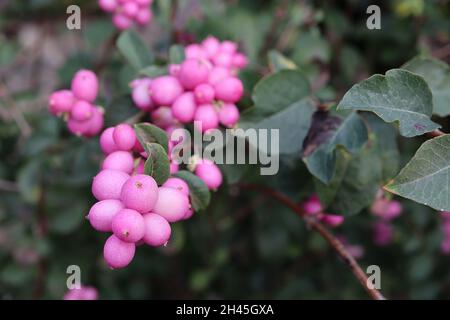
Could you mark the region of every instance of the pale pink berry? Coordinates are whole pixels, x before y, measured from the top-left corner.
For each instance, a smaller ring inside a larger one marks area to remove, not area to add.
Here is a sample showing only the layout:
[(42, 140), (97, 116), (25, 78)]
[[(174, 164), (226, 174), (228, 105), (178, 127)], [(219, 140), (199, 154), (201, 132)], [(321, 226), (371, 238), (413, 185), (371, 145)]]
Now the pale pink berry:
[(160, 106), (170, 106), (184, 91), (182, 86), (176, 77), (170, 76), (160, 76), (162, 77), (155, 78), (152, 82), (150, 87), (151, 97), (154, 103)]
[(215, 56), (219, 50), (220, 46), (220, 41), (216, 38), (212, 36), (208, 36), (207, 38), (202, 41), (202, 45), (203, 49), (209, 59)]
[(153, 1), (154, 0), (135, 0), (136, 3), (140, 6), (146, 6), (150, 5)]
[(173, 117), (172, 112), (170, 107), (159, 107), (159, 108), (151, 112), (151, 116), (153, 124), (163, 129), (177, 124), (177, 120)]
[(178, 74), (178, 79), (185, 89), (192, 90), (201, 83), (205, 83), (208, 79), (210, 67), (206, 60), (194, 59), (186, 59), (181, 65), (180, 70)]
[(120, 13), (117, 13), (113, 15), (113, 22), (114, 26), (120, 30), (125, 30), (131, 27), (132, 23), (132, 21), (129, 17), (124, 14)]
[(94, 107), (89, 102), (82, 100), (78, 100), (73, 106), (70, 115), (70, 117), (77, 121), (85, 121), (91, 118), (93, 113), (93, 109)]
[(212, 60), (215, 66), (218, 66), (226, 68), (231, 68), (233, 64), (233, 55), (229, 53), (224, 52), (220, 52), (212, 58)]
[(117, 6), (117, 1), (115, 0), (99, 0), (99, 5), (101, 9), (107, 12), (113, 12), (116, 10)]
[(103, 254), (106, 262), (111, 268), (115, 269), (124, 268), (133, 260), (135, 252), (135, 244), (133, 243), (123, 241), (114, 235), (111, 235), (107, 240), (104, 246)]
[(137, 83), (137, 84), (133, 86), (132, 91), (132, 99), (136, 106), (140, 109), (145, 111), (149, 111), (152, 110), (153, 106), (153, 101), (151, 100), (150, 93), (150, 86), (151, 80), (149, 79), (140, 79), (143, 80)]
[(174, 177), (172, 177), (168, 179), (162, 186), (168, 188), (173, 188), (178, 190), (187, 196), (189, 196), (189, 188), (187, 183), (182, 179)]
[(225, 102), (231, 103), (235, 103), (240, 100), (243, 94), (244, 90), (242, 82), (238, 78), (234, 77), (229, 77), (222, 80), (215, 85), (216, 98)]
[(158, 197), (158, 188), (157, 184), (153, 178), (148, 175), (138, 174), (129, 178), (125, 183), (122, 188), (121, 195), (121, 199), (124, 205), (128, 208), (133, 209), (141, 213), (146, 213), (151, 211), (155, 205), (157, 201)]
[(202, 104), (208, 104), (212, 102), (214, 100), (215, 94), (214, 88), (210, 84), (204, 83), (197, 86), (194, 91), (195, 98), (197, 103)]
[(219, 51), (224, 52), (230, 54), (235, 54), (237, 50), (237, 44), (234, 42), (227, 40), (226, 40), (221, 43)]
[(175, 162), (171, 162), (170, 165), (169, 170), (170, 174), (174, 174), (178, 172), (179, 170), (179, 164)]
[(140, 8), (135, 17), (135, 21), (140, 25), (146, 25), (152, 21), (153, 15), (152, 11), (150, 9), (146, 8)]
[(112, 199), (104, 200), (98, 202), (92, 206), (87, 217), (92, 227), (96, 230), (102, 232), (112, 232), (112, 219), (118, 212), (124, 208), (123, 204), (120, 200)]
[(179, 64), (169, 64), (168, 70), (170, 75), (177, 77), (180, 71), (181, 67), (181, 65)]
[(139, 140), (139, 139), (136, 138), (136, 142), (134, 146), (133, 147), (133, 151), (137, 153), (145, 152), (144, 151), (144, 149), (141, 144)]
[(130, 125), (126, 124), (119, 124), (114, 128), (113, 135), (113, 139), (115, 144), (119, 150), (127, 151), (131, 150), (134, 146), (136, 142), (137, 137), (136, 136), (134, 130)]
[(387, 210), (385, 216), (386, 219), (391, 220), (399, 216), (402, 212), (402, 206), (400, 202), (399, 201), (391, 200), (387, 208)]
[(71, 289), (64, 295), (63, 300), (97, 300), (98, 298), (98, 294), (97, 290), (93, 287), (89, 287), (81, 286), (83, 287)]
[(70, 112), (76, 100), (71, 90), (60, 90), (52, 93), (49, 98), (49, 110), (52, 114), (56, 115), (60, 115), (62, 113), (66, 112)]
[(134, 2), (133, 1), (129, 1), (125, 3), (124, 3), (122, 7), (123, 13), (129, 17), (130, 18), (134, 18), (137, 14), (139, 10), (139, 6)]
[(233, 58), (232, 63), (235, 68), (242, 69), (246, 67), (248, 63), (248, 59), (247, 58), (244, 54), (238, 53), (233, 56)]
[(222, 80), (229, 77), (230, 75), (230, 70), (226, 68), (217, 66), (215, 67), (213, 67), (209, 74), (208, 81), (208, 83), (214, 86), (215, 85)]
[(89, 102), (94, 102), (97, 96), (98, 92), (99, 85), (97, 77), (93, 71), (87, 70), (81, 70), (77, 72), (72, 80), (71, 89), (73, 93), (76, 98), (81, 100), (85, 100)]
[(104, 124), (104, 112), (102, 108), (100, 107), (94, 107), (92, 110), (92, 117), (88, 120), (89, 122), (89, 128), (87, 132), (86, 136), (91, 137), (96, 135), (102, 131)]
[(114, 216), (112, 223), (112, 230), (114, 234), (122, 241), (135, 243), (143, 238), (145, 232), (145, 228), (144, 219), (142, 214), (132, 209), (123, 209)]
[(196, 127), (199, 131), (204, 132), (209, 131), (207, 130), (218, 128), (219, 124), (219, 120), (218, 115), (214, 107), (215, 106), (213, 106), (209, 104), (204, 104), (206, 105), (202, 105), (198, 106), (197, 110), (196, 110), (194, 118)]
[(222, 179), (222, 174), (220, 170), (217, 165), (208, 159), (203, 159), (195, 166), (195, 175), (201, 179), (206, 185), (209, 189), (214, 190), (218, 189), (222, 183), (223, 177)]
[(121, 171), (113, 170), (102, 170), (94, 177), (92, 185), (92, 192), (94, 196), (97, 200), (116, 199), (120, 199), (121, 191), (124, 184), (129, 178), (128, 174)]
[(330, 214), (323, 214), (320, 218), (320, 219), (323, 223), (328, 225), (332, 227), (336, 227), (340, 225), (344, 222), (344, 217), (340, 215)]
[(181, 192), (173, 188), (159, 187), (158, 198), (152, 212), (162, 216), (169, 222), (173, 222), (180, 221), (184, 216), (186, 212), (190, 207), (189, 202), (189, 198)]
[(315, 214), (320, 213), (323, 209), (321, 202), (317, 195), (313, 194), (309, 199), (302, 204), (302, 207), (304, 211), (308, 214)]
[(90, 129), (90, 125), (91, 123), (89, 119), (84, 121), (76, 121), (75, 119), (69, 118), (68, 122), (67, 123), (68, 128), (71, 133), (80, 136), (87, 136)]
[(185, 47), (185, 55), (186, 59), (206, 59), (207, 57), (207, 55), (204, 49), (200, 45), (196, 44), (192, 44)]
[(196, 105), (193, 92), (185, 92), (176, 99), (172, 106), (172, 113), (173, 117), (182, 123), (188, 123), (193, 121), (196, 108)]
[(143, 216), (145, 224), (145, 233), (143, 239), (146, 244), (152, 246), (161, 246), (165, 244), (169, 241), (171, 234), (171, 228), (169, 222), (163, 217), (157, 214), (153, 213), (148, 213)]
[(103, 132), (100, 137), (100, 146), (104, 154), (109, 154), (113, 152), (118, 150), (117, 146), (115, 144), (113, 137), (114, 127), (110, 127), (103, 131)]
[(185, 214), (183, 218), (183, 220), (187, 220), (191, 218), (192, 217), (194, 213), (193, 209), (190, 208)]
[(126, 151), (115, 151), (107, 156), (104, 160), (102, 164), (102, 170), (108, 169), (121, 171), (126, 173), (131, 174), (134, 168), (134, 159), (131, 153)]
[(239, 110), (235, 104), (225, 104), (220, 108), (219, 115), (219, 119), (220, 123), (226, 127), (230, 127), (228, 128), (234, 127), (239, 120), (240, 116)]
[(137, 166), (136, 165), (135, 173), (136, 175), (140, 174), (144, 174), (145, 172), (145, 161), (141, 158), (139, 158), (139, 162)]

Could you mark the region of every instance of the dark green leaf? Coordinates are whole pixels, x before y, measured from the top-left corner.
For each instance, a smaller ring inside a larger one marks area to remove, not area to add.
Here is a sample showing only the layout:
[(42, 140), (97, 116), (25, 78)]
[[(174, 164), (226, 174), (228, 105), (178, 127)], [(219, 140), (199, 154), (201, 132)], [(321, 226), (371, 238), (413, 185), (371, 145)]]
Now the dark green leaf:
[(134, 125), (135, 132), (142, 146), (144, 146), (148, 143), (156, 143), (161, 145), (164, 149), (167, 154), (168, 152), (168, 138), (166, 132), (158, 127), (152, 124), (148, 123), (140, 123)]
[(172, 45), (169, 50), (169, 57), (170, 63), (175, 64), (179, 64), (185, 60), (185, 56), (184, 47), (180, 45)]
[(166, 152), (163, 147), (159, 144), (155, 143), (148, 143), (148, 142), (143, 145), (148, 155), (148, 157), (145, 163), (144, 170), (145, 174), (152, 176), (154, 178), (158, 185), (162, 185), (170, 176), (170, 164), (168, 156)]
[(194, 210), (195, 211), (199, 211), (205, 209), (209, 204), (211, 196), (209, 190), (203, 181), (195, 175), (188, 171), (183, 170), (174, 174), (174, 176), (182, 179), (188, 184), (190, 192), (190, 196), (191, 204)]
[(138, 35), (133, 31), (129, 30), (121, 33), (117, 41), (117, 46), (119, 50), (125, 58), (129, 64), (137, 70), (140, 70), (149, 65), (153, 62), (151, 54), (147, 46)]

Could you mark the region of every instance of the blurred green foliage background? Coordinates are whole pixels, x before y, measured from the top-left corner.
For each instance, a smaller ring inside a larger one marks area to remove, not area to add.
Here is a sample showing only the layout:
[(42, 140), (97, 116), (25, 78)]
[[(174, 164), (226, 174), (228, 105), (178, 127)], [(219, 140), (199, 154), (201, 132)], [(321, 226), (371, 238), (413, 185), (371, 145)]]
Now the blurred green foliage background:
[[(86, 140), (68, 134), (62, 121), (51, 116), (46, 109), (48, 94), (56, 89), (67, 87), (75, 71), (81, 68), (93, 68), (100, 75), (102, 86), (100, 101), (107, 111), (107, 125), (115, 124), (135, 113), (129, 94), (128, 82), (135, 76), (111, 44), (116, 34), (108, 15), (99, 10), (95, 1), (18, 0), (0, 0), (0, 299), (61, 299), (66, 290), (67, 266), (73, 264), (81, 266), (83, 284), (97, 286), (101, 299), (202, 298), (344, 299), (368, 297), (364, 291), (323, 239), (308, 230), (302, 221), (290, 211), (262, 195), (228, 185), (214, 194), (211, 206), (188, 221), (174, 225), (172, 241), (163, 249), (139, 248), (132, 264), (124, 270), (109, 271), (102, 259), (103, 243), (107, 236), (94, 231), (84, 218), (94, 201), (90, 191), (90, 184), (102, 158), (97, 139)], [(414, 0), (378, 1), (382, 15), (382, 30), (366, 29), (366, 9), (374, 1), (206, 0), (155, 0), (155, 18), (152, 24), (138, 31), (157, 59), (164, 59), (172, 42), (184, 43), (201, 39), (209, 34), (238, 41), (252, 63), (241, 75), (249, 93), (257, 80), (269, 72), (267, 55), (270, 50), (277, 50), (294, 61), (310, 80), (319, 98), (325, 102), (338, 101), (351, 85), (373, 74), (400, 66), (418, 53), (427, 53), (448, 63), (450, 59), (450, 2), (446, 0)], [(441, 233), (439, 215), (427, 207), (403, 200), (404, 214), (394, 222), (395, 233), (394, 242), (384, 247), (374, 246), (370, 227), (375, 220), (367, 210), (347, 218), (343, 226), (333, 231), (365, 251), (359, 262), (364, 267), (377, 263), (382, 270), (382, 291), (388, 298), (407, 299), (450, 299), (450, 258), (440, 252)], [(280, 173), (264, 181), (300, 201), (314, 192), (313, 182), (299, 156), (283, 160)], [(66, 7), (77, 3), (82, 9), (82, 29), (70, 31), (65, 27)], [(423, 139), (399, 139), (399, 161), (402, 165), (411, 158)], [(251, 168), (224, 168), (228, 181), (258, 181)], [(450, 129), (448, 119), (438, 119), (446, 133)], [(244, 109), (252, 104), (249, 95), (240, 106)]]

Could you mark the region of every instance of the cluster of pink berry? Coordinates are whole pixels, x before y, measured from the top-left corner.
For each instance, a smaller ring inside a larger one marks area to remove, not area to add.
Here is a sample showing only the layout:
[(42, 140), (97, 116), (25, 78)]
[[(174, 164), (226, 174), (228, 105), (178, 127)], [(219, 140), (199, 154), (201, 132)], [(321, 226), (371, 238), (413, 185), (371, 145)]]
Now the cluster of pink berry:
[(313, 193), (306, 201), (302, 203), (302, 207), (304, 211), (308, 214), (315, 215), (318, 219), (318, 220), (331, 227), (336, 227), (340, 225), (344, 222), (344, 217), (341, 215), (323, 213), (323, 207), (317, 195)]
[(102, 108), (93, 104), (97, 96), (99, 85), (96, 75), (91, 70), (79, 70), (72, 79), (70, 90), (59, 90), (52, 93), (49, 98), (49, 109), (51, 113), (57, 116), (61, 116), (66, 120), (69, 131), (74, 134), (87, 137), (91, 137), (96, 135), (102, 130), (104, 123), (104, 112)]
[(65, 294), (63, 299), (66, 300), (98, 300), (98, 292), (96, 288), (89, 286), (82, 286), (78, 289), (71, 289)]
[(398, 217), (402, 212), (402, 206), (399, 201), (391, 200), (381, 197), (375, 200), (370, 209), (373, 215), (377, 217), (378, 221), (374, 223), (373, 228), (373, 240), (375, 244), (379, 246), (383, 246), (387, 245), (391, 243), (393, 239), (393, 231), (392, 220)]
[(444, 238), (441, 243), (441, 252), (446, 255), (450, 255), (450, 212), (442, 212), (441, 215), (443, 221), (442, 222), (442, 229), (444, 236)]
[(242, 82), (237, 76), (237, 72), (246, 66), (247, 62), (246, 56), (237, 50), (237, 44), (231, 41), (220, 42), (217, 38), (210, 36), (200, 44), (191, 44), (185, 48), (185, 60), (180, 64), (171, 64), (168, 68), (169, 75), (160, 76), (152, 79), (148, 78), (137, 79), (131, 83), (133, 100), (137, 107), (146, 111), (150, 111), (154, 123), (164, 128), (195, 122), (197, 129), (203, 132), (217, 128), (221, 124), (226, 127), (233, 127), (238, 122), (240, 114), (236, 104), (242, 97), (244, 90)]
[(136, 167), (133, 152), (142, 154), (143, 150), (132, 128), (126, 124), (121, 124), (113, 128), (106, 129), (102, 135), (100, 141), (102, 150), (107, 155), (103, 162), (101, 171), (94, 178), (92, 186), (92, 193), (99, 202), (93, 205), (87, 217), (93, 228), (99, 231), (114, 233), (107, 240), (104, 247), (104, 257), (108, 265), (112, 268), (122, 268), (128, 265), (134, 257), (136, 245), (145, 244), (152, 246), (161, 246), (167, 243), (171, 234), (171, 228), (170, 223), (188, 219), (193, 215), (189, 198), (189, 188), (186, 182), (181, 179), (173, 177), (168, 179), (160, 188), (151, 176), (143, 174), (143, 162), (139, 157)]
[(146, 25), (152, 20), (153, 14), (151, 10), (150, 6), (154, 0), (99, 0), (99, 5), (101, 9), (105, 11), (113, 14), (112, 20), (114, 25), (120, 30), (125, 30), (131, 27), (134, 22), (140, 25)]

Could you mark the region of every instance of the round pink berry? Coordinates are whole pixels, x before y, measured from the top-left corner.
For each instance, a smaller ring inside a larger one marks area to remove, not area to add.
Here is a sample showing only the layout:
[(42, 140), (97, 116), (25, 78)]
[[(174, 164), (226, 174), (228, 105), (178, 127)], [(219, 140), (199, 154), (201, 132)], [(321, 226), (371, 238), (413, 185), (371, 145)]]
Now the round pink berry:
[(137, 138), (133, 129), (130, 125), (126, 124), (119, 124), (114, 128), (113, 135), (113, 139), (115, 144), (119, 150), (127, 151), (131, 150), (134, 146)]
[(195, 166), (195, 175), (199, 177), (207, 186), (209, 189), (214, 190), (218, 189), (222, 183), (222, 174), (219, 168), (211, 161), (207, 159), (203, 159)]
[(151, 10), (147, 8), (140, 8), (135, 17), (135, 21), (140, 25), (146, 25), (152, 21), (153, 15)]
[(137, 14), (139, 11), (139, 5), (132, 1), (127, 1), (129, 2), (124, 3), (122, 7), (123, 13), (129, 17), (130, 18), (134, 18)]
[(120, 199), (121, 192), (123, 184), (129, 179), (129, 175), (121, 171), (113, 170), (101, 170), (94, 178), (92, 186), (92, 192), (94, 196), (97, 200), (116, 199)]
[(71, 90), (60, 90), (52, 93), (49, 98), (49, 110), (52, 114), (56, 115), (60, 115), (62, 113), (66, 112), (70, 112), (76, 100)]
[(137, 166), (136, 165), (135, 173), (136, 175), (140, 174), (144, 174), (145, 170), (145, 161), (141, 158), (139, 158), (139, 162)]
[(160, 76), (162, 77), (155, 78), (152, 82), (150, 87), (151, 97), (154, 103), (161, 106), (170, 106), (184, 91), (182, 86), (176, 77), (170, 76)]
[(229, 53), (224, 52), (220, 52), (212, 58), (212, 60), (215, 66), (220, 66), (226, 68), (230, 68), (233, 64), (233, 55)]
[(204, 49), (200, 45), (196, 44), (192, 44), (185, 47), (185, 55), (186, 59), (206, 59), (207, 57), (207, 55)]
[(189, 202), (189, 198), (181, 192), (173, 188), (159, 187), (158, 198), (152, 212), (162, 216), (169, 222), (173, 222), (180, 221), (184, 216), (186, 212), (190, 207)]
[(117, 13), (113, 15), (113, 22), (114, 26), (120, 30), (125, 30), (131, 27), (132, 21), (129, 17), (124, 14), (118, 13)]
[(322, 205), (319, 198), (316, 194), (313, 194), (309, 199), (302, 204), (303, 210), (308, 214), (314, 214), (319, 213), (323, 210)]
[(194, 91), (195, 98), (197, 103), (202, 104), (208, 104), (212, 102), (214, 100), (215, 94), (214, 88), (210, 84), (204, 83), (197, 86)]
[(185, 92), (176, 99), (172, 106), (172, 113), (173, 117), (182, 123), (188, 123), (193, 121), (196, 108), (196, 105), (193, 92)]
[(170, 165), (169, 169), (170, 174), (174, 174), (178, 172), (179, 170), (179, 164), (175, 162), (171, 162)]
[(323, 214), (320, 219), (323, 223), (328, 225), (332, 227), (336, 227), (340, 225), (344, 222), (344, 217), (340, 215), (330, 214)]
[(168, 188), (173, 188), (178, 190), (187, 196), (189, 196), (189, 188), (187, 183), (182, 179), (174, 177), (172, 177), (168, 179), (162, 186)]
[(179, 64), (169, 64), (168, 69), (170, 75), (177, 77), (181, 68), (181, 65)]
[(242, 69), (246, 67), (248, 63), (248, 59), (247, 58), (244, 54), (238, 53), (236, 54), (235, 54), (233, 58), (232, 63), (235, 68)]
[(189, 219), (193, 216), (194, 212), (191, 208), (185, 213), (185, 214), (183, 218), (183, 220), (185, 220)]
[(157, 126), (163, 129), (177, 124), (177, 120), (173, 117), (172, 112), (170, 107), (159, 107), (159, 108), (151, 112), (151, 114), (152, 122)]
[(89, 119), (84, 121), (76, 121), (75, 119), (69, 118), (68, 122), (67, 123), (68, 128), (71, 133), (80, 136), (87, 136), (90, 129), (90, 125), (91, 123)]
[(102, 108), (100, 107), (94, 107), (92, 110), (92, 117), (88, 120), (89, 122), (89, 128), (86, 134), (87, 137), (91, 137), (96, 135), (102, 131), (104, 124), (104, 113)]
[(141, 213), (146, 213), (151, 211), (155, 205), (157, 201), (158, 197), (158, 188), (157, 184), (153, 178), (148, 175), (138, 174), (129, 178), (125, 183), (122, 188), (121, 195), (121, 199), (124, 205), (128, 208), (133, 209)]
[(138, 82), (132, 89), (132, 99), (136, 106), (140, 109), (146, 111), (150, 111), (153, 107), (153, 103), (150, 96), (150, 86), (151, 80), (149, 79), (140, 79), (143, 81)]
[(218, 82), (215, 86), (216, 99), (226, 102), (231, 103), (235, 103), (240, 100), (243, 94), (244, 90), (242, 83), (238, 78), (234, 77), (228, 77)]
[(223, 67), (217, 66), (215, 67), (213, 67), (209, 74), (208, 81), (208, 83), (214, 86), (216, 84), (222, 80), (230, 76), (230, 72), (229, 69)]
[(118, 212), (124, 208), (123, 203), (119, 200), (109, 199), (107, 200), (103, 200), (98, 202), (92, 206), (87, 217), (92, 227), (96, 230), (102, 232), (112, 232), (112, 219)]
[(103, 255), (104, 253), (104, 258), (106, 262), (111, 268), (115, 269), (124, 268), (133, 260), (135, 252), (135, 244), (123, 241), (114, 235), (111, 235), (107, 240), (104, 246)]
[(81, 70), (77, 72), (72, 80), (71, 89), (75, 97), (81, 100), (85, 100), (89, 102), (93, 102), (97, 97), (99, 85), (97, 77), (93, 71), (87, 70)]
[(234, 42), (227, 40), (226, 40), (221, 43), (220, 48), (219, 50), (222, 52), (229, 53), (227, 54), (232, 54), (236, 53), (237, 49), (237, 44)]
[(107, 12), (113, 12), (116, 10), (117, 6), (117, 1), (115, 0), (99, 0), (99, 5), (101, 9)]
[(103, 132), (100, 137), (100, 146), (103, 152), (103, 153), (108, 154), (118, 150), (117, 146), (115, 144), (113, 137), (114, 127), (110, 127), (103, 131)]
[(93, 109), (94, 107), (89, 102), (82, 100), (78, 100), (73, 106), (70, 115), (70, 117), (77, 121), (85, 121), (91, 118), (91, 117), (93, 113)]
[(131, 153), (126, 151), (115, 151), (108, 155), (104, 160), (102, 164), (102, 170), (108, 169), (121, 171), (126, 173), (131, 174), (134, 168), (134, 159)]
[(199, 105), (197, 109), (194, 117), (195, 123), (194, 123), (196, 127), (199, 131), (204, 132), (209, 131), (207, 130), (218, 128), (219, 124), (219, 120), (218, 115), (213, 105), (207, 104), (203, 105)]
[(145, 227), (145, 233), (143, 239), (145, 243), (151, 246), (159, 246), (163, 245), (169, 241), (171, 234), (171, 228), (169, 222), (163, 217), (157, 214), (153, 213), (148, 213), (144, 215)]
[(219, 119), (220, 123), (226, 127), (230, 128), (235, 126), (239, 119), (240, 115), (239, 111), (236, 105), (234, 104), (225, 104), (220, 108), (219, 115)]
[(219, 50), (220, 46), (220, 41), (216, 38), (212, 36), (208, 36), (207, 38), (202, 41), (202, 45), (203, 49), (209, 59), (215, 56)]
[(150, 5), (153, 1), (154, 0), (135, 0), (136, 3), (140, 6), (146, 6)]
[(192, 90), (201, 83), (205, 83), (208, 79), (210, 67), (206, 60), (194, 59), (186, 59), (181, 65), (180, 70), (178, 74), (178, 79), (185, 89)]
[(112, 223), (112, 230), (114, 234), (122, 241), (135, 243), (143, 238), (145, 231), (145, 227), (143, 215), (135, 210), (129, 209), (123, 209), (114, 216)]

